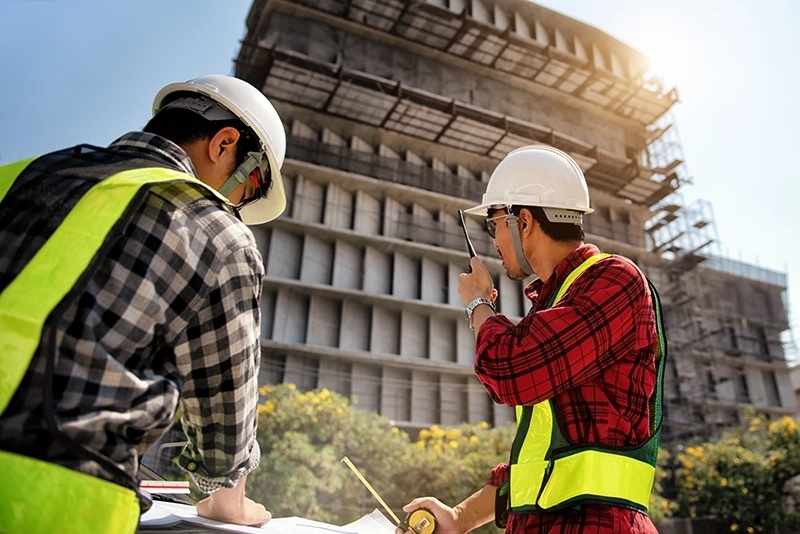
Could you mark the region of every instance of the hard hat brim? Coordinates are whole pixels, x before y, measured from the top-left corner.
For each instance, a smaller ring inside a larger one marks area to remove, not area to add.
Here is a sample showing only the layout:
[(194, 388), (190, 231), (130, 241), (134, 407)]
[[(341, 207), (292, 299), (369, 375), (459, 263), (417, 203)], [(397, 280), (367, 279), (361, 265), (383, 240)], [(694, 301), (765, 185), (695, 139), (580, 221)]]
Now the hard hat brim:
[[(463, 210), (464, 213), (476, 216), (487, 217), (489, 209), (510, 209), (511, 205), (502, 205), (495, 203), (485, 203)], [(593, 213), (593, 208), (574, 207), (576, 208), (552, 205), (536, 204), (529, 207), (538, 207), (557, 210), (573, 211), (585, 214)], [(521, 203), (520, 206), (524, 206)]]
[(240, 209), (239, 214), (243, 222), (248, 225), (257, 225), (266, 223), (272, 221), (282, 214), (286, 207), (287, 202), (285, 190), (280, 170), (274, 156), (270, 150), (266, 150), (267, 157), (269, 161), (272, 183), (267, 196), (244, 206)]

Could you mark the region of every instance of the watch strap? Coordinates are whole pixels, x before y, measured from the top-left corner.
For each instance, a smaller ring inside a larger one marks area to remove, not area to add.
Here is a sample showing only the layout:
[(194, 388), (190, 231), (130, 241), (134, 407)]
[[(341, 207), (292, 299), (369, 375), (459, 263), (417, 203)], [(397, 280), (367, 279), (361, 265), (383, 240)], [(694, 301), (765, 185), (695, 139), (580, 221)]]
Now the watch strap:
[(473, 319), (473, 314), (476, 307), (480, 305), (489, 305), (494, 313), (496, 310), (494, 303), (489, 299), (482, 297), (478, 297), (472, 301), (466, 306), (465, 311), (466, 316), (468, 324), (470, 330), (474, 330)]

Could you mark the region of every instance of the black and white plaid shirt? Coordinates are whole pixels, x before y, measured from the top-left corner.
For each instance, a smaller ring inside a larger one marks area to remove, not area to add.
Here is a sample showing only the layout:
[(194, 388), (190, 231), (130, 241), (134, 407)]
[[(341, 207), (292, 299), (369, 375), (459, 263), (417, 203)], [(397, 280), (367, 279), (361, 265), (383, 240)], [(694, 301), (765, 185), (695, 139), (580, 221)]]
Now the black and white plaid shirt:
[[(178, 460), (203, 492), (231, 485), (257, 467), (260, 455), (256, 434), (260, 348), (259, 303), (264, 269), (252, 232), (218, 202), (189, 193), (185, 184), (174, 183), (154, 186), (126, 232), (115, 244), (58, 328), (56, 336), (58, 358), (55, 371), (56, 414), (66, 435), (99, 451), (133, 472), (140, 456), (172, 426), (178, 409), (189, 443)], [(33, 387), (19, 390), (0, 422), (0, 448), (58, 462), (65, 451), (51, 440), (41, 439), (46, 433), (38, 407), (42, 394)], [(140, 132), (126, 134), (108, 148), (134, 152), (195, 176), (195, 170), (185, 151), (164, 138)], [(41, 358), (33, 360), (26, 379), (35, 384), (44, 374), (44, 363)], [(72, 459), (70, 467), (92, 473), (93, 467)], [(9, 242), (11, 230), (0, 226), (0, 244)]]

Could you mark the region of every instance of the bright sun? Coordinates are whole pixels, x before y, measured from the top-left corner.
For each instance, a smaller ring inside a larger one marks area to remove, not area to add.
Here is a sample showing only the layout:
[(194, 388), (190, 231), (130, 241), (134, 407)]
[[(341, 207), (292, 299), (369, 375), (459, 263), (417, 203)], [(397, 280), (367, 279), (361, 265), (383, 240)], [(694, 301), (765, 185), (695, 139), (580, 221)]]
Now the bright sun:
[(640, 41), (645, 45), (640, 49), (648, 59), (650, 64), (648, 71), (648, 76), (655, 76), (661, 79), (664, 84), (668, 86), (673, 86), (679, 83), (681, 68), (685, 60), (682, 56), (681, 50), (677, 47), (675, 39), (659, 38), (658, 34), (650, 34)]
[(675, 39), (674, 29), (667, 24), (663, 24), (656, 27), (643, 27), (638, 29), (635, 34), (631, 36), (631, 41), (636, 49), (640, 50), (649, 60), (650, 66), (648, 70), (648, 76), (658, 76), (666, 86), (673, 86), (680, 85), (696, 61), (693, 56), (693, 46), (686, 40)]

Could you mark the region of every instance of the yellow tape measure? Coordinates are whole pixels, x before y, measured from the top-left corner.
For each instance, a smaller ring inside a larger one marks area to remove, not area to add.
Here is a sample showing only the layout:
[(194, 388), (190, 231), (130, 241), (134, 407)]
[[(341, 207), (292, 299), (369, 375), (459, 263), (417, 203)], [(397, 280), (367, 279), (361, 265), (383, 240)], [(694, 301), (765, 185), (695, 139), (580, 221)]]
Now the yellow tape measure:
[(436, 531), (437, 525), (435, 516), (431, 511), (425, 508), (419, 508), (408, 513), (405, 519), (401, 521), (388, 506), (372, 486), (352, 463), (346, 455), (341, 461), (345, 463), (356, 475), (359, 479), (384, 508), (398, 526), (405, 532), (410, 531), (416, 534), (432, 534)]
[(437, 525), (435, 517), (432, 512), (425, 508), (420, 508), (410, 512), (403, 521), (397, 525), (405, 532), (410, 531), (416, 534), (433, 534), (436, 530)]

